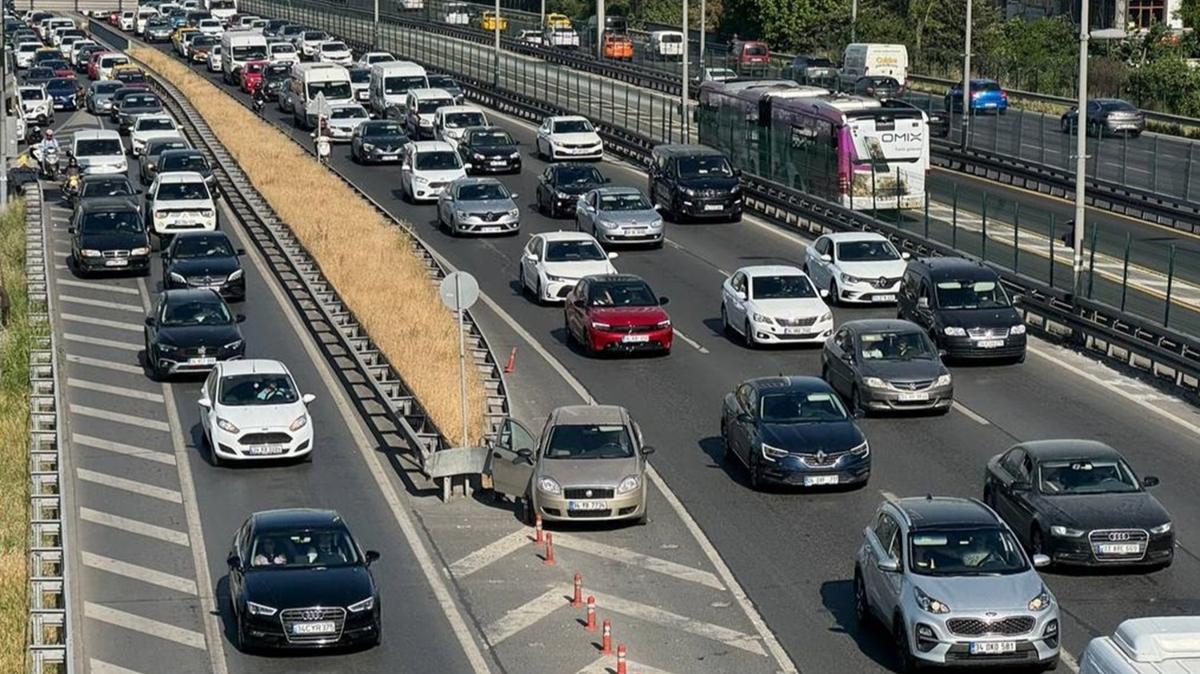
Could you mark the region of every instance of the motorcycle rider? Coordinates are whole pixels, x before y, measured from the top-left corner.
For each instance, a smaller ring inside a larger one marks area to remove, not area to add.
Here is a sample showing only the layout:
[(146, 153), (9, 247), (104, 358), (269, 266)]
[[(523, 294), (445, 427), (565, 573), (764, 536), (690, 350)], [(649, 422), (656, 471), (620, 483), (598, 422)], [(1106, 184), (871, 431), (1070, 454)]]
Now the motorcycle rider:
[(253, 94), (253, 111), (261, 116), (266, 103), (265, 80), (260, 80), (258, 84), (255, 87)]
[(62, 189), (64, 193), (69, 199), (73, 199), (78, 196), (80, 186), (81, 174), (79, 164), (74, 156), (68, 158), (68, 164), (62, 185)]
[(311, 135), (314, 139), (316, 152), (318, 161), (324, 164), (328, 164), (331, 151), (331, 143), (327, 119), (321, 116), (317, 131)]
[[(53, 129), (46, 129), (44, 133), (42, 141), (37, 145), (37, 156), (44, 174), (52, 178), (56, 176), (58, 168), (57, 165), (57, 159), (59, 148), (59, 144), (54, 135)], [(50, 163), (51, 153), (55, 161), (54, 166), (50, 166)]]

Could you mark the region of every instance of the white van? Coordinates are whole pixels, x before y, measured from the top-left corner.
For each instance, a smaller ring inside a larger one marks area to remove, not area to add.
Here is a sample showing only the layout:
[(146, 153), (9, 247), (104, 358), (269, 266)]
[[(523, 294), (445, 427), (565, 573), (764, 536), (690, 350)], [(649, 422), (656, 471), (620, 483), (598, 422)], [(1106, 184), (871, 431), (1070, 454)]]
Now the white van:
[(427, 74), (423, 67), (415, 63), (403, 61), (391, 61), (372, 64), (369, 85), (369, 107), (378, 117), (387, 117), (389, 109), (393, 109), (392, 118), (400, 120), (407, 102), (406, 96), (410, 89), (428, 88)]
[(86, 175), (103, 174), (125, 174), (127, 170), (126, 154), (118, 131), (111, 129), (80, 129), (72, 135), (70, 154), (75, 158), (82, 173)]
[(407, 94), (405, 119), (410, 138), (418, 140), (435, 138), (434, 122), (435, 114), (439, 108), (455, 106), (455, 99), (450, 93), (442, 89), (429, 88), (411, 89)]
[(346, 68), (332, 64), (312, 63), (301, 63), (293, 66), (291, 78), (288, 83), (287, 107), (291, 109), (294, 123), (301, 128), (310, 129), (315, 128), (318, 119), (317, 96), (322, 94), (327, 104), (353, 102), (353, 93), (349, 73)]
[(652, 60), (666, 60), (673, 61), (682, 59), (683, 51), (683, 35), (682, 31), (667, 30), (651, 31), (648, 39), (647, 50)]
[(266, 38), (260, 34), (249, 31), (239, 30), (235, 31), (225, 31), (221, 38), (221, 54), (222, 80), (228, 84), (237, 84), (239, 72), (246, 62), (254, 60), (264, 60), (268, 58), (268, 48)]
[(842, 89), (849, 90), (863, 76), (889, 76), (895, 78), (902, 87), (906, 84), (908, 57), (906, 46), (901, 44), (856, 43), (848, 45), (845, 49), (841, 74)]
[(474, 106), (466, 105), (455, 105), (438, 108), (434, 116), (434, 137), (457, 147), (457, 143), (463, 136), (467, 128), (485, 126), (489, 127), (490, 123), (484, 111)]
[(470, 12), (467, 3), (463, 2), (451, 2), (444, 5), (443, 10), (443, 22), (452, 25), (469, 25), (470, 21)]
[(232, 17), (238, 13), (238, 9), (235, 0), (208, 0), (207, 5), (207, 9), (212, 16), (227, 24)]
[(143, 35), (145, 31), (145, 25), (149, 19), (159, 16), (159, 10), (152, 6), (140, 6), (137, 11), (135, 27), (135, 33), (138, 35)]
[(1185, 616), (1128, 619), (1121, 623), (1112, 637), (1097, 637), (1090, 642), (1079, 659), (1079, 674), (1187, 674), (1200, 671), (1200, 617)]

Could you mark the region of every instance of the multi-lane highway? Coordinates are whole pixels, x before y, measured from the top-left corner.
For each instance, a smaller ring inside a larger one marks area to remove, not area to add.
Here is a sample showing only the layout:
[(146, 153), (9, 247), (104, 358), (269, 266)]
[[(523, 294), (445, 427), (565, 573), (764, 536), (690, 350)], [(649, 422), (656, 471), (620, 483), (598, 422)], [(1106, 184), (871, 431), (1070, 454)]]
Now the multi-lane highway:
[[(820, 370), (817, 351), (802, 349), (750, 351), (722, 335), (718, 313), (719, 285), (726, 274), (740, 266), (767, 262), (800, 263), (806, 240), (750, 217), (740, 225), (670, 225), (665, 249), (620, 251), (618, 269), (644, 276), (659, 294), (671, 297), (670, 312), (681, 340), (668, 358), (591, 360), (565, 342), (560, 309), (533, 305), (514, 284), (518, 255), (528, 234), (572, 227), (569, 222), (545, 219), (528, 206), (542, 163), (528, 152), (523, 173), (501, 179), (524, 198), (521, 236), (501, 239), (451, 239), (436, 229), (432, 207), (406, 205), (397, 197), (398, 169), (352, 164), (344, 147), (334, 153), (333, 167), (413, 228), (456, 267), (472, 272), (509, 326), (516, 326), (555, 367), (538, 370), (568, 381), (576, 393), (556, 402), (577, 403), (581, 394), (628, 407), (658, 451), (654, 465), (717, 550), (802, 672), (885, 671), (895, 666), (886, 637), (854, 621), (850, 583), (853, 553), (873, 509), (887, 496), (933, 493), (979, 497), (985, 460), (1021, 439), (1086, 436), (1118, 446), (1141, 473), (1164, 476), (1156, 492), (1177, 521), (1180, 548), (1172, 568), (1157, 573), (1045, 574), (1064, 611), (1064, 646), (1076, 655), (1090, 637), (1111, 631), (1124, 617), (1200, 611), (1200, 561), (1189, 524), (1200, 515), (1200, 503), (1186, 477), (1200, 468), (1200, 432), (1193, 409), (1072, 353), (1035, 340), (1025, 365), (955, 367), (957, 406), (945, 417), (867, 419), (862, 425), (871, 442), (875, 464), (870, 486), (859, 491), (816, 493), (749, 490), (743, 471), (722, 459), (717, 425), (721, 397), (742, 379), (781, 372), (814, 375)], [(600, 168), (618, 184), (644, 186), (646, 178), (636, 167), (606, 161)], [(495, 118), (530, 149), (534, 132), (530, 124), (496, 114)], [(895, 314), (893, 309), (836, 309), (836, 320)], [(266, 117), (304, 143), (309, 139), (271, 106)]]

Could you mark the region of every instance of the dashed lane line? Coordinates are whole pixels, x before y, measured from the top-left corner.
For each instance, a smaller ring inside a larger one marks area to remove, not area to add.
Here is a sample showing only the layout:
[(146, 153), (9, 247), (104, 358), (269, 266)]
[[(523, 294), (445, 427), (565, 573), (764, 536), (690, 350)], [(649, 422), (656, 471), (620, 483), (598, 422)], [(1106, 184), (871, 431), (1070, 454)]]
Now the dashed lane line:
[(94, 658), (89, 658), (89, 666), (90, 674), (141, 674), (143, 673), (103, 661)]
[(462, 578), (482, 569), (517, 550), (530, 544), (529, 536), (525, 528), (511, 533), (479, 549), (450, 564), (449, 569), (452, 575), (458, 578)]
[(89, 344), (133, 352), (142, 351), (144, 347), (143, 343), (127, 342), (82, 335), (74, 333), (64, 333), (63, 337), (68, 341), (80, 343)]
[(77, 322), (97, 326), (140, 333), (144, 333), (144, 326), (140, 323), (103, 319), (69, 313), (60, 313), (60, 318), (65, 321)]
[(183, 546), (189, 546), (189, 538), (186, 533), (167, 528), (85, 507), (80, 507), (79, 512), (80, 519), (95, 524)]
[(167, 465), (176, 465), (177, 461), (173, 454), (100, 438), (82, 434), (72, 433), (72, 445), (90, 447), (126, 456), (143, 459)]
[(704, 347), (694, 340), (688, 337), (677, 328), (674, 328), (674, 335), (682, 340), (703, 354), (708, 354), (709, 350)]
[(982, 425), (990, 425), (990, 421), (981, 415), (975, 412), (961, 403), (954, 401), (951, 406), (959, 412), (976, 422)]
[(161, 394), (91, 381), (68, 377), (67, 384), (71, 387), (108, 394), (160, 403), (164, 403), (164, 398)]
[(128, 578), (162, 587), (193, 596), (197, 595), (196, 583), (192, 580), (164, 572), (85, 551), (81, 551), (82, 562), (85, 566)]
[(159, 638), (201, 650), (206, 648), (205, 637), (201, 633), (98, 604), (84, 601), (84, 614), (88, 618)]
[(144, 375), (144, 370), (141, 366), (126, 363), (122, 363), (109, 360), (88, 357), (71, 354), (66, 354), (66, 360), (71, 363), (133, 374)]
[(491, 624), (483, 627), (484, 636), (493, 647), (519, 632), (529, 627), (558, 609), (569, 605), (567, 597), (572, 590), (565, 585), (553, 587), (540, 596), (519, 607), (511, 610)]
[(563, 533), (557, 533), (554, 542), (558, 547), (582, 552), (636, 567), (648, 571), (703, 585), (719, 591), (726, 591), (725, 585), (712, 573), (667, 560), (650, 556), (620, 547), (605, 544)]
[(83, 288), (94, 291), (99, 290), (137, 296), (139, 295), (139, 290), (123, 286), (73, 280), (74, 279), (59, 278), (55, 280), (58, 285)]
[(95, 299), (62, 294), (60, 292), (59, 299), (60, 301), (69, 303), (134, 313), (143, 314), (143, 310), (141, 306)]
[(123, 424), (165, 432), (169, 432), (171, 428), (168, 423), (136, 415), (130, 415), (92, 407), (74, 404), (70, 404), (69, 409), (72, 414), (80, 415)]
[(168, 489), (82, 468), (76, 468), (76, 477), (81, 480), (98, 484), (140, 495), (177, 504), (182, 503), (182, 497), (179, 491)]
[(667, 611), (663, 609), (599, 592), (593, 592), (598, 607), (636, 619), (678, 630), (709, 639), (764, 657), (769, 656), (761, 641), (761, 637), (749, 635), (729, 628), (697, 620)]

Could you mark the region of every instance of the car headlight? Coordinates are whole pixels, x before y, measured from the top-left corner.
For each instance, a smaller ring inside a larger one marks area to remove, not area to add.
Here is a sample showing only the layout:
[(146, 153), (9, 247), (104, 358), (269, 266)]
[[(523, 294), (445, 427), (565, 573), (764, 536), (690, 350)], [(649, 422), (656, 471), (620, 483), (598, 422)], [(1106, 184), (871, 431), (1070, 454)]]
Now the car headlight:
[(187, 282), (186, 278), (181, 274), (177, 272), (170, 272), (169, 276), (172, 281), (182, 284), (186, 284)]
[(1027, 329), (1026, 325), (1023, 323), (1013, 326), (1010, 330), (1010, 334), (1015, 335), (1022, 335), (1026, 333)]
[(150, 254), (150, 248), (144, 246), (131, 249), (130, 252), (131, 256), (141, 256)]
[(610, 221), (603, 219), (599, 219), (595, 221), (598, 226), (604, 229), (613, 229), (619, 227), (618, 223)]
[(240, 432), (239, 428), (231, 422), (223, 418), (218, 418), (217, 423), (218, 427), (227, 432), (236, 434)]
[(423, 185), (428, 184), (429, 180), (422, 176), (418, 175), (414, 175), (412, 179), (415, 184)]
[(1030, 611), (1040, 612), (1049, 608), (1052, 602), (1052, 597), (1044, 585), (1038, 595), (1029, 600), (1027, 607)]
[(832, 321), (832, 313), (827, 311), (819, 318), (818, 323), (823, 323), (827, 322)]
[(686, 196), (693, 197), (697, 196), (697, 191), (694, 189), (685, 187), (681, 190)]
[(520, 152), (518, 151), (519, 152), (514, 152), (510, 154), (510, 158), (513, 159), (519, 159), (520, 157)]
[(740, 185), (734, 185), (730, 190), (731, 195), (732, 194), (737, 194), (740, 190)]
[(227, 281), (231, 282), (240, 279), (244, 276), (244, 271), (241, 269), (237, 269), (228, 276)]
[(347, 610), (353, 613), (358, 613), (373, 609), (375, 602), (375, 598), (372, 596), (348, 606)]
[(461, 210), (456, 210), (455, 213), (457, 218), (461, 219), (465, 219), (470, 216), (469, 212)]
[(543, 476), (538, 478), (537, 485), (539, 490), (546, 493), (558, 495), (562, 493), (562, 487), (552, 478)]
[(92, 249), (83, 249), (80, 254), (84, 257), (100, 257), (102, 253), (98, 250)]
[(519, 208), (515, 207), (507, 211), (507, 215), (510, 217), (518, 217), (520, 212)]
[(760, 323), (769, 324), (774, 324), (774, 320), (769, 316), (755, 312), (752, 315), (752, 321)]
[(877, 377), (864, 377), (864, 384), (868, 387), (873, 388), (884, 389), (888, 387), (888, 383), (882, 379)]
[(774, 461), (789, 456), (790, 452), (785, 450), (761, 443), (761, 449), (763, 457), (769, 461)]
[(947, 373), (939, 376), (934, 385), (938, 387), (947, 386), (951, 384), (952, 378), (951, 374)]
[(1171, 531), (1172, 527), (1172, 523), (1169, 521), (1163, 524), (1149, 529), (1150, 533), (1157, 535), (1165, 534)]
[(178, 350), (178, 347), (172, 344), (166, 343), (158, 343), (157, 345), (159, 350), (162, 352), (170, 353)]
[(244, 340), (238, 339), (222, 346), (223, 349), (230, 350), (235, 350), (240, 348), (244, 345)]
[(548, 282), (568, 282), (573, 280), (566, 277), (557, 276), (546, 273), (545, 275)]
[(670, 319), (666, 319), (661, 321), (656, 324), (656, 328), (660, 329), (664, 329), (670, 327), (671, 327), (671, 323)]
[(966, 336), (966, 331), (963, 327), (948, 326), (943, 329), (944, 334), (948, 336), (961, 337)]
[(942, 614), (949, 613), (951, 609), (948, 605), (941, 601), (930, 596), (918, 587), (914, 587), (914, 593), (916, 602), (919, 608), (931, 614)]
[(627, 493), (636, 490), (641, 484), (639, 476), (628, 476), (621, 481), (616, 490), (616, 493), (621, 494)]
[(289, 430), (295, 432), (306, 426), (308, 422), (308, 416), (306, 412), (293, 420), (289, 426)]
[(611, 327), (611, 325), (606, 323), (593, 321), (591, 324), (594, 329), (601, 330), (609, 330)]
[(272, 616), (277, 613), (277, 609), (272, 607), (252, 602), (247, 602), (247, 609), (251, 615), (268, 616)]
[(561, 191), (556, 191), (555, 196), (559, 199), (568, 199), (572, 197), (572, 195)]
[(485, 155), (478, 153), (473, 153), (471, 156), (474, 161), (483, 161), (487, 159)]
[(1050, 528), (1051, 534), (1058, 537), (1077, 538), (1081, 537), (1086, 533), (1085, 530), (1068, 527), (1064, 525), (1052, 525)]
[(420, 126), (426, 127), (430, 126), (434, 125), (433, 124), (432, 120), (424, 119), (420, 119), (419, 122)]
[(859, 458), (864, 458), (870, 454), (869, 443), (865, 439), (862, 444), (851, 449), (849, 453)]
[(841, 282), (849, 284), (855, 284), (864, 283), (868, 281), (862, 278), (843, 273), (840, 276)]

